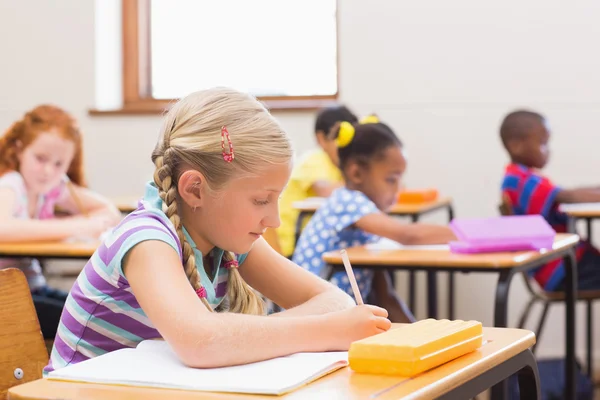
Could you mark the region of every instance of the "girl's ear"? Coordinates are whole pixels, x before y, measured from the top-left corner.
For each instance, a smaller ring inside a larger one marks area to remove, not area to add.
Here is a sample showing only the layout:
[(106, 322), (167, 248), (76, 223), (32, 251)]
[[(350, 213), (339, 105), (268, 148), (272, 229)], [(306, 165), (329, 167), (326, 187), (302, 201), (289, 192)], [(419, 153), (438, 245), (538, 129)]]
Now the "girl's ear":
[(194, 209), (202, 207), (203, 201), (205, 197), (207, 186), (206, 180), (202, 174), (196, 170), (188, 170), (183, 172), (179, 178), (177, 187), (179, 196), (189, 207)]
[(364, 179), (364, 172), (362, 167), (357, 163), (351, 160), (347, 165), (345, 169), (346, 175), (348, 181), (355, 185), (359, 185), (363, 183)]

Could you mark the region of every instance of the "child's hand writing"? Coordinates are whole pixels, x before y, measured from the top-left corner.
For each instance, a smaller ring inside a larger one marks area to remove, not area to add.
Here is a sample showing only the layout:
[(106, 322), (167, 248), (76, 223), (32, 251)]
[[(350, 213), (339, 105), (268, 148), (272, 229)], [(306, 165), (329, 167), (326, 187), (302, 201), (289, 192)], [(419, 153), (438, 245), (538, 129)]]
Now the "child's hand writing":
[(334, 313), (327, 314), (326, 318), (330, 323), (330, 327), (327, 331), (332, 337), (333, 350), (338, 350), (347, 351), (352, 342), (389, 330), (391, 326), (391, 322), (388, 318), (388, 312), (384, 309), (376, 306), (368, 305), (362, 305)]

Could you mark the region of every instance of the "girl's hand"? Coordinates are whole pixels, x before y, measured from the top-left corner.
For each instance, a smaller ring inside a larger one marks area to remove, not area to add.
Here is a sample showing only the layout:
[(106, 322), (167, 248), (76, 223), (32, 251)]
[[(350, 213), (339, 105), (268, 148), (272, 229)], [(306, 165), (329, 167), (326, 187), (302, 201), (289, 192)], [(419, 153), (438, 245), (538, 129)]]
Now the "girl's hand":
[(325, 319), (327, 326), (324, 330), (331, 338), (331, 350), (347, 351), (351, 343), (358, 340), (384, 332), (390, 329), (391, 323), (387, 317), (389, 313), (384, 309), (376, 306), (368, 305), (360, 305), (346, 310), (322, 315)]

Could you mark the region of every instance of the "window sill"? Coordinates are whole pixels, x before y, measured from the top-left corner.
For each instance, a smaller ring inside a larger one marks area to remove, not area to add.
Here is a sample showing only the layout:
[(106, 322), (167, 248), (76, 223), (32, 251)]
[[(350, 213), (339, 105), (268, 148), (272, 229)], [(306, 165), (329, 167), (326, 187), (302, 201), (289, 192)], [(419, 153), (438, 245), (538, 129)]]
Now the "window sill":
[[(328, 96), (323, 98), (317, 97), (313, 98), (297, 99), (267, 98), (258, 99), (269, 109), (274, 112), (281, 111), (315, 111), (325, 107), (337, 104), (336, 96)], [(108, 110), (92, 109), (88, 110), (88, 114), (92, 116), (129, 115), (163, 115), (175, 101), (171, 100), (143, 100), (127, 105), (118, 109), (106, 109)]]

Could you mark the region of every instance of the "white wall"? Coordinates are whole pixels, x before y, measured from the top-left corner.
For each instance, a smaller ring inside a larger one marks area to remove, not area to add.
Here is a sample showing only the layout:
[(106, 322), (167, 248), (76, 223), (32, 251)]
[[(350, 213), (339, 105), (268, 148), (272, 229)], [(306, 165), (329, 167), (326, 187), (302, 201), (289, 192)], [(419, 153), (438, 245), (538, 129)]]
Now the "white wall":
[[(595, 133), (600, 127), (600, 56), (598, 50), (600, 3), (594, 0), (564, 2), (557, 0), (506, 1), (493, 3), (474, 0), (434, 1), (342, 0), (340, 6), (340, 50), (341, 98), (360, 114), (375, 111), (394, 128), (408, 148), (410, 165), (405, 181), (411, 186), (433, 186), (455, 198), (457, 216), (496, 216), (499, 185), (506, 159), (497, 137), (498, 124), (504, 113), (516, 107), (529, 106), (546, 113), (553, 127), (553, 158), (546, 172), (563, 186), (597, 182), (596, 172), (600, 166), (596, 147), (600, 142)], [(92, 1), (70, 0), (0, 0), (0, 127), (5, 127), (29, 108), (41, 102), (53, 102), (71, 111), (79, 120), (85, 132), (86, 164), (92, 188), (107, 195), (137, 195), (153, 171), (149, 158), (161, 120), (154, 116), (89, 117), (86, 110), (95, 107), (95, 43), (105, 43), (110, 39), (95, 40), (95, 5)], [(474, 274), (458, 278), (458, 317), (482, 320), (487, 326), (492, 324), (494, 277)], [(290, 133), (299, 152), (312, 147), (313, 113), (276, 113)], [(541, 354), (561, 354), (563, 347), (563, 306), (555, 307), (540, 346)], [(511, 292), (510, 320), (514, 323), (526, 294), (518, 281)], [(580, 313), (578, 348), (583, 349), (584, 313)], [(443, 222), (444, 214), (429, 219)]]

